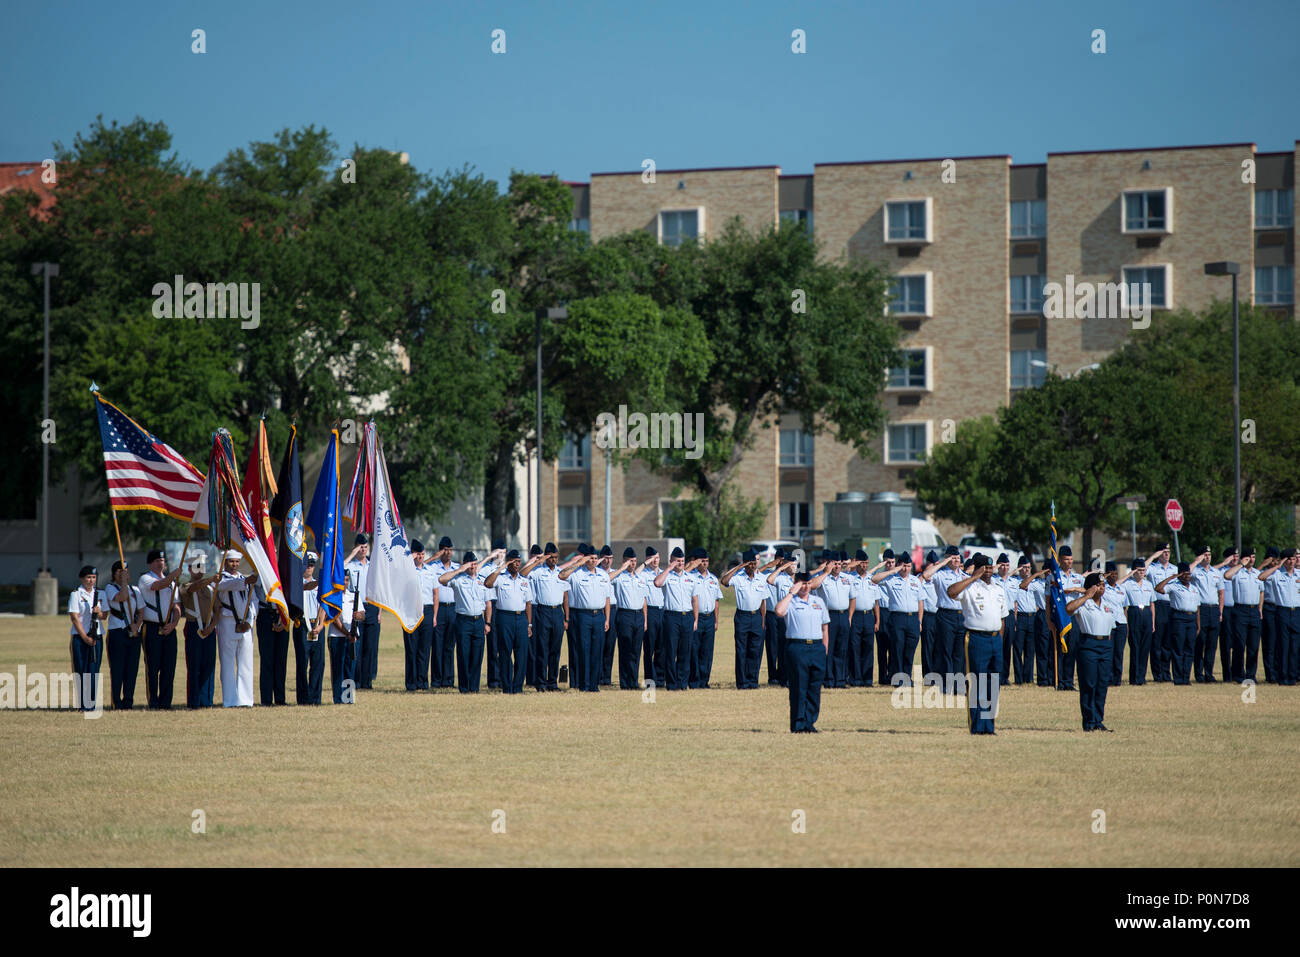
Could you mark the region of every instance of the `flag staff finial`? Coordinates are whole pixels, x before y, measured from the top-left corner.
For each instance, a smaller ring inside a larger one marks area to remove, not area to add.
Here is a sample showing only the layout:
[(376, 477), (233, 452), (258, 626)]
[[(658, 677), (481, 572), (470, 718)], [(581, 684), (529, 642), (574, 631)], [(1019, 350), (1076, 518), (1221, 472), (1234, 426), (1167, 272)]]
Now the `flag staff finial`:
[(98, 393), (100, 390), (96, 383), (92, 380), (89, 390), (92, 393)]

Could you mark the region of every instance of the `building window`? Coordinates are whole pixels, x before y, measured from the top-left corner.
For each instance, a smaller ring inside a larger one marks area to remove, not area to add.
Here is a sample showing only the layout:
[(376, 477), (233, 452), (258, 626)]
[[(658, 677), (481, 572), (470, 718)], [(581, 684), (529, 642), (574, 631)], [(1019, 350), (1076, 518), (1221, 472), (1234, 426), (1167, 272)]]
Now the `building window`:
[(802, 224), (811, 235), (813, 228), (813, 211), (808, 209), (786, 209), (779, 212), (779, 218), (782, 225), (788, 222)]
[(923, 423), (890, 425), (886, 433), (886, 462), (896, 464), (920, 463), (924, 461), (927, 450), (927, 424)]
[(811, 467), (814, 463), (814, 436), (800, 428), (780, 429), (779, 442), (780, 466), (787, 467)]
[(586, 541), (590, 536), (590, 510), (588, 505), (562, 505), (557, 507), (558, 529), (557, 534), (562, 541)]
[(570, 229), (580, 232), (590, 233), (590, 222), (589, 218), (580, 218), (573, 218), (570, 222)]
[(571, 436), (566, 438), (559, 457), (558, 468), (568, 470), (588, 470), (591, 464), (590, 445), (590, 436), (575, 437)]
[(663, 245), (678, 246), (687, 241), (698, 241), (702, 231), (703, 209), (660, 211), (659, 216), (659, 240)]
[(1127, 289), (1127, 297), (1130, 310), (1141, 310), (1147, 306), (1164, 309), (1171, 307), (1170, 285), (1168, 273), (1170, 266), (1123, 267), (1123, 282)]
[(1041, 313), (1044, 305), (1044, 297), (1045, 275), (1029, 275), (1010, 277), (1010, 308), (1012, 313)]
[(932, 231), (930, 227), (932, 206), (930, 197), (919, 200), (893, 201), (885, 203), (885, 241), (890, 242), (929, 242), (932, 238)]
[(1015, 238), (1044, 238), (1046, 233), (1046, 200), (1029, 200), (1027, 201), (1015, 201), (1010, 203), (1010, 237)]
[(927, 348), (902, 349), (903, 363), (897, 367), (890, 367), (887, 371), (887, 389), (924, 390), (928, 388), (927, 363)]
[(1276, 190), (1257, 190), (1255, 194), (1255, 228), (1290, 227), (1294, 225), (1293, 201), (1294, 189), (1278, 189)]
[(1045, 381), (1047, 368), (1045, 350), (1035, 349), (1015, 350), (1010, 352), (1011, 390), (1041, 387)]
[(1172, 189), (1124, 191), (1122, 198), (1122, 232), (1170, 232), (1172, 223), (1171, 209), (1172, 203)]
[(783, 538), (800, 542), (807, 533), (811, 531), (811, 504), (807, 502), (784, 502), (780, 504), (781, 516), (781, 529), (780, 533)]
[(1294, 266), (1267, 266), (1255, 268), (1255, 303), (1261, 305), (1285, 305), (1294, 303)]
[(888, 313), (896, 315), (930, 315), (929, 303), (930, 297), (931, 272), (926, 274), (899, 276), (895, 277), (891, 290), (891, 299), (887, 307)]

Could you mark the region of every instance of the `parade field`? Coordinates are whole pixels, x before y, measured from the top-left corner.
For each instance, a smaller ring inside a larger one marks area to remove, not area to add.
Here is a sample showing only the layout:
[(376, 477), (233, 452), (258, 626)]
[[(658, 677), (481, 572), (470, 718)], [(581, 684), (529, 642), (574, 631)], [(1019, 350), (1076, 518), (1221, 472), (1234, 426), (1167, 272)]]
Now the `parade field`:
[[(1261, 684), (1247, 703), (1240, 686), (1219, 684), (1111, 689), (1105, 718), (1116, 734), (1082, 733), (1076, 694), (1029, 686), (1004, 690), (995, 737), (971, 737), (963, 709), (894, 708), (889, 688), (824, 691), (818, 735), (790, 735), (785, 691), (771, 686), (747, 693), (734, 689), (729, 606), (720, 617), (712, 689), (646, 696), (632, 691), (519, 695), (404, 692), (400, 627), (385, 615), (376, 690), (358, 692), (355, 706), (111, 712), (89, 721), (76, 712), (0, 711), (0, 866), (348, 866), (352, 865), (751, 866), (1294, 866), (1300, 863), (1300, 691)], [(68, 671), (67, 618), (0, 620), (0, 673)], [(184, 701), (184, 656), (176, 675), (178, 697)]]

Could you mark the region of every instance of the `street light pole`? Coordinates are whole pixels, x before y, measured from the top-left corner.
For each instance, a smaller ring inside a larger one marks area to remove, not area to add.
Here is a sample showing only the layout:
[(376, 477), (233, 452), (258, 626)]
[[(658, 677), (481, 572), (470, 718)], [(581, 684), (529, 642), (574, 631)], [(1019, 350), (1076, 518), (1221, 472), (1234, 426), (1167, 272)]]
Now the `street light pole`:
[(1233, 399), (1234, 419), (1233, 423), (1234, 439), (1234, 525), (1236, 554), (1240, 556), (1242, 548), (1242, 529), (1241, 506), (1242, 495), (1241, 478), (1241, 424), (1239, 368), (1239, 323), (1238, 300), (1238, 271), (1232, 271), (1233, 338)]
[(1241, 435), (1239, 356), (1239, 324), (1238, 279), (1241, 265), (1231, 260), (1204, 264), (1205, 275), (1230, 275), (1232, 280), (1233, 354), (1233, 409), (1234, 457), (1234, 543), (1239, 556), (1242, 548), (1242, 536), (1241, 503), (1242, 497), (1240, 455)]
[[(41, 262), (32, 265), (32, 275), (43, 274), (43, 291), (44, 295), (43, 312), (44, 316), (43, 325), (43, 421), (49, 421), (50, 414), (50, 279), (59, 275), (59, 265), (55, 263)], [(41, 548), (41, 563), (39, 572), (49, 573), (48, 551), (49, 443), (43, 437), (42, 446)]]
[(536, 454), (537, 468), (536, 519), (537, 537), (539, 541), (545, 537), (542, 531), (543, 443), (542, 361), (542, 320), (560, 321), (568, 318), (567, 306), (540, 308), (535, 312), (536, 377)]
[(543, 538), (541, 523), (543, 429), (542, 414), (542, 358), (541, 337), (542, 309), (536, 312), (536, 477), (536, 494), (534, 518), (536, 527), (536, 535), (532, 541), (536, 542)]

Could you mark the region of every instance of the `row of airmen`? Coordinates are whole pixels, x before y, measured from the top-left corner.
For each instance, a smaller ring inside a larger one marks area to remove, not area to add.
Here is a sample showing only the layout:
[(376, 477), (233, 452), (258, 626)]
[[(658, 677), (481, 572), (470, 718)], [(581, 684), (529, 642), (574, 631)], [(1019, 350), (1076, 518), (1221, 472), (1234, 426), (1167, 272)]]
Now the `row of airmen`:
[[(772, 612), (794, 586), (794, 556), (780, 551), (760, 568), (752, 550), (720, 579), (709, 572), (707, 552), (674, 550), (664, 567), (654, 547), (640, 561), (630, 547), (616, 569), (611, 549), (585, 545), (563, 565), (553, 543), (532, 546), (527, 562), (499, 541), (482, 563), (469, 551), (456, 563), (451, 540), (444, 536), (432, 558), (413, 540), (425, 605), (423, 622), (406, 640), (407, 690), (457, 686), (464, 694), (477, 691), (485, 653), (489, 686), (517, 694), (527, 684), (539, 691), (558, 691), (562, 638), (568, 636), (569, 687), (590, 692), (610, 683), (617, 649), (620, 689), (635, 689), (642, 659), (646, 682), (670, 690), (709, 687), (721, 587), (733, 590), (736, 687), (756, 689), (765, 653), (769, 684), (785, 685), (786, 621)], [(1295, 549), (1269, 548), (1257, 567), (1253, 550), (1228, 550), (1216, 565), (1203, 547), (1194, 562), (1172, 565), (1166, 545), (1120, 577), (1113, 561), (1104, 566), (1106, 604), (1115, 613), (1109, 685), (1122, 683), (1125, 646), (1130, 649), (1129, 682), (1144, 685), (1149, 665), (1154, 682), (1213, 682), (1216, 649), (1225, 681), (1254, 681), (1262, 657), (1264, 681), (1293, 686), (1300, 678), (1300, 572)], [(184, 623), (187, 705), (211, 706), (218, 646), (221, 652), (224, 705), (252, 705), (252, 621), (258, 626), (263, 704), (283, 703), (288, 637), (270, 606), (259, 611), (254, 576), (238, 576), (239, 552), (227, 554), (222, 572), (206, 578), (201, 553), (189, 562), (190, 580), (166, 572), (163, 553), (151, 551), (146, 573), (132, 586), (124, 563), (115, 563), (107, 590), (96, 592), (92, 567), (69, 599), (74, 671), (98, 672), (102, 646), (95, 621), (107, 619), (113, 707), (131, 708), (140, 655), (145, 657), (149, 708), (170, 709), (176, 665), (178, 628)], [(826, 688), (872, 686), (875, 672), (908, 685), (918, 645), (926, 682), (936, 683), (965, 673), (962, 608), (946, 591), (971, 569), (950, 545), (942, 557), (931, 551), (918, 575), (906, 555), (886, 550), (873, 566), (865, 553), (823, 552), (812, 576), (828, 618)], [(346, 687), (369, 687), (377, 670), (378, 608), (363, 603), (368, 543), (361, 534), (349, 559), (344, 613), (329, 623), (315, 598), (314, 555), (309, 554), (304, 577), (304, 619), (293, 624), (298, 703), (319, 703), (327, 642), (335, 702), (350, 700)], [(1075, 651), (1061, 651), (1046, 613), (1048, 567), (1036, 572), (1024, 555), (1013, 573), (1004, 553), (992, 579), (1006, 590), (999, 674), (1002, 685), (1033, 683), (1074, 691)], [(1069, 546), (1060, 548), (1060, 573), (1068, 601), (1084, 592)]]

